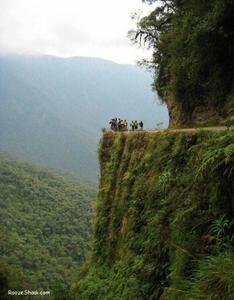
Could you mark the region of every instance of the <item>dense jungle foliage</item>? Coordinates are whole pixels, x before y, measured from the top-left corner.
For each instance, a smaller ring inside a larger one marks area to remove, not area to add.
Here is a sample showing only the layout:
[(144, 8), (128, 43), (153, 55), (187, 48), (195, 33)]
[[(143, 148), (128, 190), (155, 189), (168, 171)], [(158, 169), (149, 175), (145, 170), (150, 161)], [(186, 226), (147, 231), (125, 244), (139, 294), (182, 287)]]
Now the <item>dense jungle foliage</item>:
[(84, 260), (86, 252), (89, 248), (91, 213), (91, 202), (94, 197), (94, 190), (90, 189), (76, 181), (70, 180), (46, 170), (26, 163), (11, 160), (0, 154), (0, 218), (1, 222), (0, 231), (1, 256), (0, 261), (0, 299), (8, 299), (6, 295), (7, 290), (41, 289), (50, 290), (53, 296), (53, 290), (63, 290), (70, 283), (80, 264)]
[(132, 39), (144, 43), (153, 50), (153, 56), (151, 61), (145, 61), (146, 64), (152, 67), (155, 71), (155, 80), (154, 85), (160, 96), (163, 101), (168, 102), (171, 98), (181, 105), (184, 112), (189, 116), (197, 106), (204, 105), (212, 106), (221, 111), (226, 100), (234, 102), (234, 86), (233, 82), (234, 68), (234, 32), (233, 28), (234, 10), (234, 0), (214, 0), (210, 1), (202, 0), (142, 0), (148, 4), (157, 3), (158, 5), (149, 15), (140, 19), (137, 24), (137, 30), (130, 33)]
[(79, 273), (78, 280), (73, 290), (76, 300), (98, 299), (124, 299), (160, 299), (181, 300), (210, 299), (229, 300), (234, 299), (234, 188), (234, 131), (212, 132), (198, 130), (190, 133), (175, 133), (168, 131), (161, 133), (146, 133), (116, 134), (109, 132), (104, 133), (99, 152), (101, 173), (100, 188), (97, 202), (92, 256)]

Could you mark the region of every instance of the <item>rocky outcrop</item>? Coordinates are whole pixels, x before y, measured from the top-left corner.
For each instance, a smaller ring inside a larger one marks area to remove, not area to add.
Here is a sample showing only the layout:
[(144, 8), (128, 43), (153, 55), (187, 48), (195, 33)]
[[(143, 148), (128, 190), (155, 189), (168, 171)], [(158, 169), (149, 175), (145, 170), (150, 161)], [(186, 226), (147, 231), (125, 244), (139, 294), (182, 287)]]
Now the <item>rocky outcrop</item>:
[(225, 124), (226, 121), (230, 121), (234, 123), (234, 93), (227, 98), (227, 100), (224, 105), (221, 107), (212, 106), (211, 104), (196, 106), (189, 115), (183, 108), (181, 103), (178, 103), (171, 97), (168, 98), (167, 105), (168, 108), (170, 121), (169, 122), (169, 128), (197, 127), (221, 125)]

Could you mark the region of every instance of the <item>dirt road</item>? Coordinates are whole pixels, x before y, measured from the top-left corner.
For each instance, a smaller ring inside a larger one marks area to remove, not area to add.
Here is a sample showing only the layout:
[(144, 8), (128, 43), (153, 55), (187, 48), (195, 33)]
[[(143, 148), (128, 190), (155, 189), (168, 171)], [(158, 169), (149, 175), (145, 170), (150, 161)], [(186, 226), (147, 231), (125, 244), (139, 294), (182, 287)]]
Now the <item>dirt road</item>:
[(151, 133), (177, 133), (181, 132), (188, 133), (193, 133), (201, 131), (205, 131), (220, 132), (234, 129), (234, 126), (229, 127), (229, 128), (225, 126), (216, 126), (218, 127), (213, 127), (195, 128), (190, 128), (172, 129), (153, 129), (147, 130), (149, 129), (143, 130), (139, 130), (131, 131), (133, 130), (123, 131), (113, 131), (110, 129), (106, 131), (109, 131), (115, 133), (131, 134), (140, 133), (146, 133), (144, 132)]

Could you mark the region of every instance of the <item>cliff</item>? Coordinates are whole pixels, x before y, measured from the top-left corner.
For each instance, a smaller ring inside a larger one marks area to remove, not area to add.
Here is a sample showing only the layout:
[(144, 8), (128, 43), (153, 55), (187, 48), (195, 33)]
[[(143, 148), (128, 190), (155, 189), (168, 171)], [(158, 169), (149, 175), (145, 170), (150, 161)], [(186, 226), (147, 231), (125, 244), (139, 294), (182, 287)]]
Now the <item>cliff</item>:
[(201, 130), (192, 132), (174, 132), (170, 131), (137, 133), (104, 133), (99, 150), (100, 168), (101, 175), (94, 230), (93, 248), (90, 259), (83, 268), (74, 287), (75, 299), (224, 299), (234, 299), (234, 270), (233, 247), (234, 187), (234, 131), (214, 132), (205, 132)]
[(221, 105), (213, 104), (209, 102), (198, 105), (191, 109), (189, 113), (183, 105), (177, 101), (175, 99), (173, 96), (168, 97), (167, 102), (167, 106), (170, 118), (169, 125), (170, 128), (178, 128), (195, 127), (214, 126), (228, 124), (234, 124), (234, 95), (230, 94)]

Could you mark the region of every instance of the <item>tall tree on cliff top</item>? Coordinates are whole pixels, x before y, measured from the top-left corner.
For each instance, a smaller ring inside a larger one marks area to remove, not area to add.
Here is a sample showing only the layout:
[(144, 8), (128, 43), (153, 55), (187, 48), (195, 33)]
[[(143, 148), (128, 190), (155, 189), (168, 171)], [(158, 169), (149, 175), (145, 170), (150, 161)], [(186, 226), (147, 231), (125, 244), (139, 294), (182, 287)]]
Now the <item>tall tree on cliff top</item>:
[(234, 117), (234, 82), (233, 78), (234, 72), (234, 29), (233, 25), (234, 13), (234, 0), (214, 0), (210, 1), (204, 0), (144, 0), (142, 1), (151, 4), (158, 1), (156, 8), (147, 16), (140, 19), (137, 23), (137, 30), (131, 33), (131, 37), (136, 41), (145, 44), (153, 50), (152, 60), (145, 62), (155, 70), (155, 77), (154, 86), (158, 92), (162, 100), (167, 103), (170, 116), (170, 126), (185, 126), (193, 124), (202, 125), (210, 123), (221, 123), (226, 119)]

